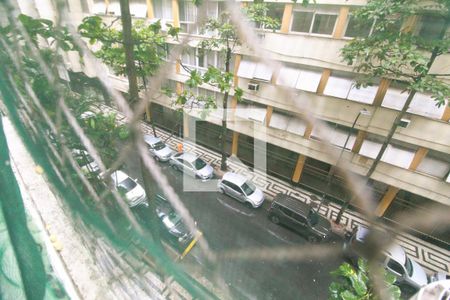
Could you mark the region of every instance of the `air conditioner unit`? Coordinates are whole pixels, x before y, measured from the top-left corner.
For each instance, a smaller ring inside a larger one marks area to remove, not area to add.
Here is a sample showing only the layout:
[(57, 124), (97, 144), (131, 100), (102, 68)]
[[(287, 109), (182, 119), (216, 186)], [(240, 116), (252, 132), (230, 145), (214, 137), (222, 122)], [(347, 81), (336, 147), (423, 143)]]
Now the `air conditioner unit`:
[(248, 89), (254, 91), (258, 91), (259, 89), (259, 85), (258, 83), (254, 83), (250, 82), (248, 85)]
[(407, 128), (409, 125), (411, 121), (411, 120), (404, 118), (403, 117), (400, 121), (399, 125), (398, 126), (400, 127)]

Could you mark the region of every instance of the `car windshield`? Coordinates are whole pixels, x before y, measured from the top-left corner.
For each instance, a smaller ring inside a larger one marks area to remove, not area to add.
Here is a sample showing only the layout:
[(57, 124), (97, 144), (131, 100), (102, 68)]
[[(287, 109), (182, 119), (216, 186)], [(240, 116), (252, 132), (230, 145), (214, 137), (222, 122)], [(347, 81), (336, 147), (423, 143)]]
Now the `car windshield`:
[(252, 182), (248, 181), (246, 181), (242, 186), (242, 188), (244, 192), (247, 196), (253, 194), (256, 189), (256, 187)]
[(206, 164), (202, 159), (198, 158), (194, 161), (195, 168), (198, 170), (199, 170), (205, 167), (206, 165)]
[(156, 150), (160, 150), (165, 148), (167, 146), (162, 142), (160, 141), (158, 142), (154, 144), (153, 143), (153, 148)]
[(135, 188), (137, 184), (136, 183), (136, 182), (132, 180), (132, 179), (128, 177), (129, 178), (127, 178), (121, 182), (120, 182), (118, 186), (119, 188), (120, 189), (126, 192), (128, 192)]
[(409, 257), (406, 257), (405, 267), (409, 276), (411, 277), (413, 273), (413, 268), (411, 260), (410, 261)]
[(174, 227), (181, 221), (181, 217), (179, 215), (172, 211), (162, 220), (165, 226), (170, 229), (170, 228)]
[(317, 212), (311, 209), (308, 214), (308, 219), (309, 223), (313, 226), (317, 224), (319, 220), (319, 217)]

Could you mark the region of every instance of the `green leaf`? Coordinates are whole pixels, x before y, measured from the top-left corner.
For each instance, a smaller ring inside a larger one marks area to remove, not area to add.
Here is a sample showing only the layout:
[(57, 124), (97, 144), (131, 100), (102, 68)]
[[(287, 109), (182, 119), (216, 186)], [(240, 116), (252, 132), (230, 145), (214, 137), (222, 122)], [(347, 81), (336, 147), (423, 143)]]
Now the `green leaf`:
[(351, 292), (347, 290), (342, 292), (341, 291), (340, 295), (343, 300), (358, 300), (358, 297)]

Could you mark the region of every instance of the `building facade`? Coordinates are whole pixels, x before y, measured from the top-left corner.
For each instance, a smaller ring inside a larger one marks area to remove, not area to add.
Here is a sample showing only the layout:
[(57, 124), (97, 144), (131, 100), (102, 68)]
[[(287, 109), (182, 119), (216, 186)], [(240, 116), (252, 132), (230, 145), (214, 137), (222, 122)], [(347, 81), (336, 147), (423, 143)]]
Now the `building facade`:
[[(356, 89), (354, 80), (357, 75), (341, 58), (340, 49), (353, 38), (370, 35), (372, 28), (358, 26), (352, 18), (352, 11), (367, 3), (362, 0), (317, 0), (315, 4), (305, 6), (288, 1), (267, 1), (270, 15), (280, 19), (280, 27), (274, 31), (257, 28), (258, 47), (243, 44), (233, 56), (234, 84), (244, 90), (243, 101), (239, 102), (231, 95), (228, 106), (232, 109), (252, 108), (252, 114), (241, 114), (236, 110), (235, 119), (228, 122), (228, 152), (252, 167), (259, 143), (266, 143), (268, 172), (301, 187), (322, 193), (330, 172), (334, 173), (330, 193), (331, 197), (339, 203), (352, 198), (343, 180), (332, 168), (337, 163), (336, 155), (330, 155), (330, 150), (342, 154), (342, 161), (355, 176), (363, 177), (372, 165), (395, 119), (409, 95), (403, 92), (401, 83), (389, 78), (380, 78), (372, 86)], [(386, 151), (369, 180), (376, 206), (376, 215), (394, 223), (398, 212), (411, 209), (421, 209), (425, 217), (432, 205), (448, 209), (450, 202), (450, 108), (447, 104), (438, 108), (428, 94), (417, 93)], [(154, 20), (161, 19), (163, 24), (169, 23), (181, 28), (181, 38), (190, 33), (189, 48), (172, 65), (166, 84), (179, 91), (185, 88), (184, 83), (189, 77), (182, 65), (203, 72), (208, 65), (223, 66), (223, 57), (216, 52), (201, 55), (196, 47), (202, 38), (197, 24), (198, 12), (192, 1), (174, 0), (130, 0), (130, 9), (135, 18)], [(151, 115), (156, 124), (189, 138), (193, 126), (186, 126), (200, 116), (186, 111), (182, 118), (173, 110), (173, 99), (166, 97), (151, 98)], [(70, 13), (69, 23), (78, 24), (84, 16), (96, 14), (104, 17), (106, 21), (120, 15), (119, 0), (67, 0), (67, 7)], [(206, 119), (195, 122), (197, 142), (218, 151), (217, 141), (220, 136), (221, 113), (211, 113)], [(29, 15), (54, 19), (57, 14), (50, 0), (17, 0), (20, 10)], [(415, 33), (422, 36), (434, 36), (442, 25), (442, 21), (422, 15), (410, 24)], [(438, 57), (430, 71), (435, 74), (447, 74), (442, 80), (449, 84), (450, 57), (448, 53)], [(76, 52), (66, 55), (67, 64), (73, 72), (83, 71), (89, 76), (95, 76), (96, 71), (91, 66), (79, 64)], [(208, 17), (217, 17), (225, 8), (224, 2), (208, 0), (207, 13)], [(448, 247), (450, 240), (448, 232), (429, 231), (423, 234)], [(223, 95), (207, 84), (196, 89), (196, 93), (215, 96), (220, 107)], [(126, 80), (109, 72), (115, 88), (127, 92)], [(324, 133), (318, 122), (311, 122), (311, 115), (326, 124)], [(251, 5), (250, 1), (239, 5)]]

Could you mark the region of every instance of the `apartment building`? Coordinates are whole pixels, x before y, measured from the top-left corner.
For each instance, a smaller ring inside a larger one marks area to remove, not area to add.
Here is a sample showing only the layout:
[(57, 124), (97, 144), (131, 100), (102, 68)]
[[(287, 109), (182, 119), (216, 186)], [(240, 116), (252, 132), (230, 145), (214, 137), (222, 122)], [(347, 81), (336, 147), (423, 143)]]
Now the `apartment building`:
[[(269, 14), (280, 19), (280, 27), (274, 31), (256, 28), (259, 43), (257, 49), (243, 45), (233, 56), (234, 84), (244, 90), (243, 101), (239, 102), (231, 95), (228, 108), (252, 108), (251, 113), (243, 114), (236, 110), (235, 120), (228, 122), (228, 151), (250, 166), (254, 165), (254, 155), (262, 143), (267, 151), (267, 172), (305, 188), (321, 193), (326, 185), (327, 176), (337, 162), (324, 143), (328, 142), (335, 153), (342, 153), (341, 161), (357, 176), (364, 176), (372, 165), (393, 122), (409, 95), (403, 92), (401, 83), (392, 78), (379, 78), (373, 85), (359, 89), (355, 87), (355, 73), (340, 58), (340, 49), (353, 38), (370, 35), (372, 28), (358, 26), (352, 18), (352, 11), (365, 4), (364, 0), (318, 0), (306, 7), (290, 1), (265, 1), (269, 6)], [(428, 94), (417, 93), (386, 151), (369, 180), (376, 203), (376, 214), (385, 220), (395, 222), (395, 213), (410, 209), (421, 209), (425, 217), (431, 205), (447, 208), (450, 204), (450, 108), (447, 104), (438, 108)], [(183, 89), (189, 74), (179, 64), (202, 71), (209, 65), (223, 66), (223, 57), (216, 52), (200, 53), (195, 47), (202, 38), (197, 23), (197, 9), (191, 1), (175, 0), (130, 0), (130, 9), (135, 18), (152, 20), (161, 19), (163, 24), (170, 23), (181, 28), (181, 38), (190, 32), (189, 48), (172, 66), (166, 84), (179, 91)], [(181, 133), (187, 138), (194, 136), (199, 143), (216, 150), (220, 147), (217, 142), (220, 135), (221, 113), (212, 113), (203, 121), (195, 113), (186, 111), (181, 119), (173, 108), (173, 100), (168, 97), (153, 98), (150, 109), (154, 122), (158, 125)], [(119, 0), (66, 0), (72, 24), (78, 24), (85, 15), (102, 15), (107, 20), (120, 15)], [(52, 19), (56, 16), (50, 0), (17, 0), (23, 13)], [(426, 15), (415, 19), (413, 29), (417, 35), (434, 37), (443, 25), (443, 21)], [(336, 173), (330, 194), (338, 202), (349, 200), (351, 196), (342, 179)], [(90, 65), (80, 66), (76, 53), (69, 53), (65, 58), (72, 72), (82, 72), (94, 77), (96, 72)], [(432, 74), (449, 74), (450, 68), (450, 53), (439, 56), (432, 67)], [(224, 2), (208, 0), (207, 15), (216, 18), (225, 8)], [(431, 231), (422, 233), (448, 247), (450, 241), (448, 232)], [(198, 88), (197, 93), (217, 97), (219, 107), (223, 95), (207, 84)], [(127, 81), (110, 73), (110, 78), (117, 89), (127, 92)], [(311, 123), (308, 113), (328, 124), (325, 134), (316, 123)], [(252, 5), (250, 0), (239, 5)], [(448, 76), (443, 80), (450, 84)], [(260, 59), (263, 50), (266, 56)], [(273, 68), (277, 63), (281, 67)]]

